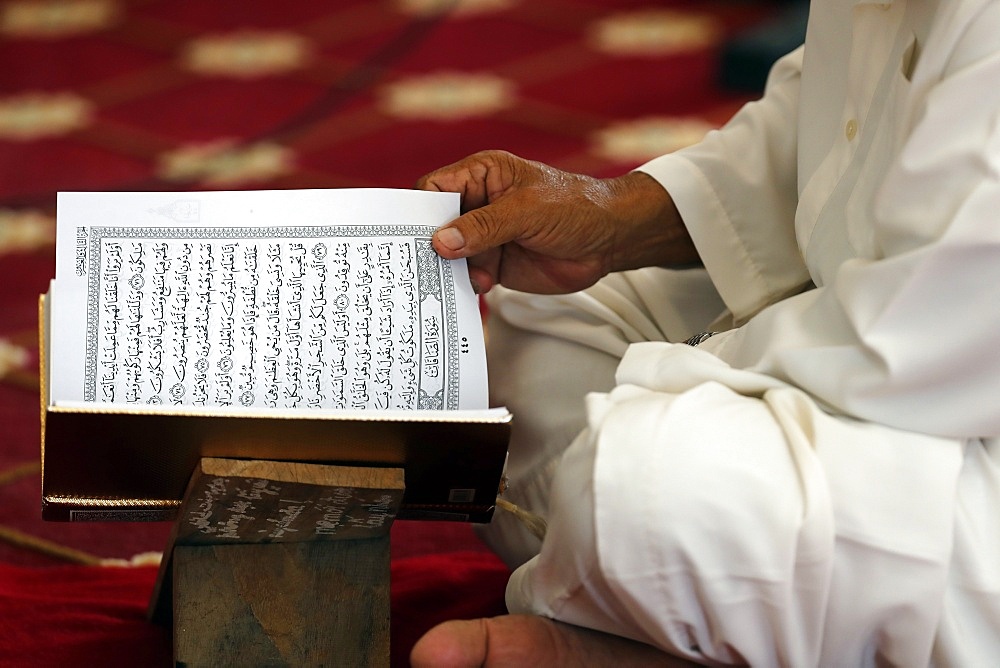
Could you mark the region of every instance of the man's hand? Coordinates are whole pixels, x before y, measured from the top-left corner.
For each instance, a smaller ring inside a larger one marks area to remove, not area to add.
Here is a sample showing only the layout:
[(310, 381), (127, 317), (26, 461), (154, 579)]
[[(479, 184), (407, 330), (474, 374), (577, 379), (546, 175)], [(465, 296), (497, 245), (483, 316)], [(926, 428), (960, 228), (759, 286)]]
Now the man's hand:
[(479, 292), (486, 292), (498, 283), (521, 291), (550, 294), (584, 290), (609, 272), (660, 264), (692, 264), (698, 257), (668, 193), (648, 175), (636, 172), (614, 179), (604, 180), (565, 172), (500, 151), (485, 151), (423, 176), (416, 185), (421, 189), (461, 193), (463, 216), (441, 227), (432, 238), (435, 250), (445, 259), (469, 258), (470, 276)]

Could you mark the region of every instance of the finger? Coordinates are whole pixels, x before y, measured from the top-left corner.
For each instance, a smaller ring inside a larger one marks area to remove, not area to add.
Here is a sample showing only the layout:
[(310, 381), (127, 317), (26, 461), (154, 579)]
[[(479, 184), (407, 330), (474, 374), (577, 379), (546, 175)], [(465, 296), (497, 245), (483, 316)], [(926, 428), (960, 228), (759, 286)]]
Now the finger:
[(433, 248), (445, 259), (456, 259), (474, 256), (520, 238), (523, 232), (524, 218), (505, 202), (490, 205), (469, 212), (437, 229), (432, 237)]
[(491, 254), (487, 253), (470, 259), (468, 267), (470, 281), (476, 294), (485, 294), (491, 290), (498, 282), (498, 262), (492, 260), (486, 264), (480, 265), (474, 262)]
[(478, 255), (468, 258), (467, 263), (468, 276), (476, 294), (484, 294), (490, 291), (499, 281), (499, 272), (501, 249), (494, 249)]
[(417, 187), (421, 189), (462, 193), (462, 211), (466, 212), (493, 202), (502, 196), (520, 180), (537, 171), (535, 165), (506, 151), (489, 150), (476, 153), (457, 162), (429, 173), (417, 181)]
[(417, 183), (417, 189), (441, 192), (452, 192), (461, 194), (461, 208), (463, 212), (489, 203), (485, 180), (480, 178), (472, 171), (465, 169), (442, 168), (423, 177)]
[(475, 154), (457, 162), (429, 173), (418, 180), (416, 185), (418, 189), (442, 192), (455, 192), (461, 195), (463, 212), (487, 204), (489, 200), (487, 177), (490, 172), (490, 166), (484, 163), (483, 159), (490, 160), (486, 154)]

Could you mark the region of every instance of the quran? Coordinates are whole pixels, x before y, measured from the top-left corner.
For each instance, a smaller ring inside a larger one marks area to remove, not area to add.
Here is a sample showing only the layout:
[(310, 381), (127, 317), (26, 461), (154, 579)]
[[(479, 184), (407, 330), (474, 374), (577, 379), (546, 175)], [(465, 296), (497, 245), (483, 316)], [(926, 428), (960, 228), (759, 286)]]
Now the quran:
[(59, 193), (57, 215), (56, 275), (40, 304), (43, 517), (64, 521), (172, 519), (197, 460), (205, 456), (403, 467), (407, 486), (399, 516), (484, 521), (490, 516), (501, 479), (511, 416), (504, 408), (488, 408), (484, 338), (478, 300), (471, 287), (465, 262), (442, 260), (429, 245), (432, 231), (459, 214), (458, 194), (386, 189), (125, 193)]

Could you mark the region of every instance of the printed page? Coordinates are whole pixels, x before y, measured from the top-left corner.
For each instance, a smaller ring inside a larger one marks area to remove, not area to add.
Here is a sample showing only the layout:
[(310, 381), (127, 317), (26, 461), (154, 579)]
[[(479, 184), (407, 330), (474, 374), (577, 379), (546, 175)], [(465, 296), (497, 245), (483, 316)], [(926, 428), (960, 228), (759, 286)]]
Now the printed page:
[(50, 403), (68, 405), (83, 401), (129, 406), (220, 407), (238, 409), (429, 410), (486, 409), (487, 403), (485, 354), (478, 301), (470, 286), (465, 261), (443, 261), (429, 245), (433, 229), (459, 215), (457, 194), (385, 189), (173, 193), (59, 193), (57, 217), (57, 270), (50, 294)]

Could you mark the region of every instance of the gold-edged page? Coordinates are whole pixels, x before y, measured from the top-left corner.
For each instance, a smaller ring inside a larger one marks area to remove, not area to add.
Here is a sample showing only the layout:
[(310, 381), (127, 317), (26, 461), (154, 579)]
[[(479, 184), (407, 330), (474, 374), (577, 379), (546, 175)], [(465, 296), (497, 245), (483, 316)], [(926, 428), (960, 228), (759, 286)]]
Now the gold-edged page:
[(48, 299), (51, 316), (50, 394), (52, 406), (94, 403), (136, 407), (174, 407), (288, 410), (483, 410), (488, 406), (486, 364), (478, 299), (470, 285), (465, 261), (443, 261), (430, 246), (432, 230), (459, 215), (458, 194), (388, 189), (339, 189), (170, 193), (59, 193), (57, 219), (57, 270)]

